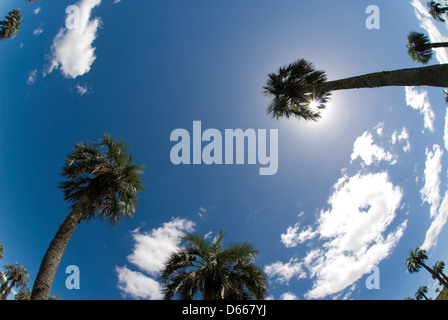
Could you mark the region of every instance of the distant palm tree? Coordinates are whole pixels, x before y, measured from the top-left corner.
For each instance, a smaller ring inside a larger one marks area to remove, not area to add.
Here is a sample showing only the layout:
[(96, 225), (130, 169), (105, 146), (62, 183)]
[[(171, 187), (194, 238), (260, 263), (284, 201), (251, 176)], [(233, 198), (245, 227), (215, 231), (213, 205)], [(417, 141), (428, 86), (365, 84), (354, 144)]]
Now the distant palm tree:
[(17, 294), (15, 296), (15, 300), (30, 300), (31, 298), (31, 293), (29, 289), (27, 288), (21, 288)]
[(286, 118), (295, 117), (300, 119), (317, 121), (321, 116), (320, 111), (325, 108), (325, 105), (328, 101), (332, 91), (340, 90), (366, 88), (375, 88), (389, 86), (419, 86), (448, 87), (448, 64), (441, 64), (424, 67), (374, 73), (333, 81), (327, 81), (326, 76), (324, 71), (316, 71), (313, 64), (303, 59), (301, 59), (284, 67), (279, 68), (277, 72), (269, 74), (267, 84), (264, 88), (266, 95), (274, 96), (266, 111), (275, 118), (286, 117)]
[(408, 50), (408, 54), (414, 61), (419, 62), (425, 64), (429, 62), (432, 58), (433, 54), (433, 49), (436, 48), (448, 47), (448, 42), (431, 43), (429, 39), (424, 34), (416, 32), (411, 32), (408, 36), (408, 42), (407, 46)]
[(48, 300), (54, 276), (65, 249), (77, 226), (83, 221), (94, 219), (106, 220), (112, 225), (117, 225), (124, 217), (132, 217), (136, 209), (137, 199), (137, 193), (143, 190), (141, 176), (143, 167), (132, 163), (132, 156), (127, 154), (128, 148), (124, 142), (117, 142), (106, 133), (100, 143), (81, 143), (76, 145), (73, 152), (67, 156), (62, 173), (67, 179), (58, 186), (64, 191), (65, 199), (73, 203), (71, 212), (61, 225), (44, 256), (32, 290), (32, 300)]
[[(443, 272), (443, 271), (445, 267), (445, 263), (442, 261), (438, 261), (433, 267), (433, 271), (437, 274), (438, 274), (447, 282), (448, 282), (448, 278)], [(433, 279), (436, 279), (434, 278), (436, 277), (432, 276)]]
[(448, 7), (441, 7), (441, 4), (434, 1), (431, 1), (427, 3), (427, 5), (429, 9), (429, 14), (436, 20), (441, 22), (445, 22), (445, 21), (442, 17), (442, 15), (448, 12)]
[(435, 279), (439, 280), (440, 283), (446, 287), (448, 287), (448, 283), (441, 276), (435, 272), (424, 263), (424, 261), (428, 258), (425, 250), (421, 250), (420, 248), (416, 248), (415, 250), (411, 250), (409, 258), (406, 261), (407, 268), (409, 272), (413, 273), (419, 271), (421, 267), (425, 268)]
[(11, 291), (15, 287), (24, 287), (28, 284), (28, 280), (29, 274), (23, 266), (20, 267), (17, 263), (13, 265), (5, 265), (6, 272), (5, 270), (6, 281), (2, 285), (0, 289), (0, 293), (2, 293), (2, 300), (6, 300)]
[(262, 270), (255, 265), (255, 257), (258, 252), (254, 249), (254, 245), (250, 242), (232, 243), (225, 249), (223, 242), (224, 234), (221, 230), (211, 242), (203, 236), (193, 233), (187, 235), (182, 238), (183, 247), (170, 255), (161, 274), (164, 297), (167, 301), (178, 294), (182, 300), (192, 300), (197, 294), (201, 294), (204, 300), (245, 300), (253, 298), (258, 299), (264, 299), (267, 291), (266, 278)]
[(426, 293), (428, 292), (428, 287), (426, 286), (421, 286), (416, 293), (415, 296), (417, 300), (422, 300), (420, 299), (425, 298), (425, 300), (429, 300), (425, 294)]
[(23, 22), (22, 18), (21, 11), (20, 9), (16, 9), (11, 11), (10, 11), (6, 17), (5, 16), (6, 20), (0, 21), (0, 39), (5, 40), (15, 37), (20, 29)]

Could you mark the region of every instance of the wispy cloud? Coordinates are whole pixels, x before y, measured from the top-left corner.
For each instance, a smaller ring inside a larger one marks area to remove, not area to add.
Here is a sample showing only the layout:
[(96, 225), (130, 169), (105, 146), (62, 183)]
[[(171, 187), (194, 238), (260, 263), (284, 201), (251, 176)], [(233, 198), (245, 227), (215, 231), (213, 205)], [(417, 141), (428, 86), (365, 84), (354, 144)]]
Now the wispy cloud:
[(424, 127), (430, 131), (430, 132), (434, 132), (434, 126), (433, 124), (435, 119), (435, 115), (430, 104), (427, 91), (423, 90), (419, 91), (413, 87), (406, 87), (405, 89), (406, 97), (406, 101), (407, 105), (418, 111), (423, 115), (424, 119)]
[(133, 239), (135, 243), (132, 253), (127, 257), (128, 261), (137, 267), (141, 272), (133, 271), (126, 267), (116, 267), (116, 271), (118, 275), (118, 287), (124, 294), (128, 294), (134, 298), (151, 299), (160, 299), (162, 296), (160, 292), (160, 285), (155, 279), (164, 268), (164, 264), (169, 255), (178, 248), (180, 238), (184, 233), (193, 231), (194, 227), (194, 222), (184, 219), (176, 218), (149, 232), (141, 232), (138, 228), (132, 232)]
[(430, 216), (434, 217), (439, 207), (441, 199), (440, 190), (440, 174), (442, 170), (442, 161), (443, 151), (439, 145), (435, 144), (432, 151), (427, 149), (426, 152), (426, 157), (424, 175), (424, 179), (425, 183), (420, 192), (422, 197), (422, 201), (427, 203), (431, 205), (430, 212)]
[(403, 151), (405, 152), (409, 152), (411, 148), (410, 142), (409, 139), (409, 134), (407, 131), (406, 127), (403, 127), (401, 133), (398, 133), (398, 131), (394, 131), (392, 135), (391, 142), (391, 143), (395, 145), (397, 143), (401, 142), (403, 145)]
[(394, 164), (397, 162), (396, 157), (392, 154), (390, 152), (386, 152), (383, 148), (373, 143), (373, 135), (367, 131), (357, 138), (354, 144), (353, 151), (351, 155), (351, 162), (352, 162), (359, 157), (363, 162), (367, 166), (374, 164), (378, 164), (379, 162), (384, 161)]
[(64, 76), (70, 78), (75, 78), (81, 76), (90, 71), (92, 65), (96, 58), (95, 53), (95, 48), (91, 45), (96, 38), (97, 32), (100, 25), (100, 18), (91, 19), (92, 10), (101, 3), (101, 0), (82, 0), (76, 5), (79, 9), (79, 28), (68, 29), (67, 27), (62, 28), (55, 37), (51, 49), (50, 65), (46, 73), (50, 73), (56, 69), (60, 69)]
[(75, 87), (77, 93), (81, 96), (82, 96), (87, 93), (89, 93), (89, 88), (88, 90), (87, 85), (85, 85), (83, 86), (78, 83), (77, 84)]
[(35, 69), (33, 70), (28, 73), (28, 77), (26, 83), (29, 85), (31, 85), (35, 83), (37, 76), (37, 70)]
[(43, 29), (40, 25), (39, 27), (33, 30), (33, 34), (34, 36), (38, 36), (43, 33), (44, 30)]
[(306, 278), (306, 273), (303, 267), (303, 263), (299, 262), (297, 258), (292, 258), (288, 263), (284, 263), (280, 261), (264, 266), (264, 271), (268, 277), (275, 278), (275, 281), (279, 283), (288, 285), (290, 280), (293, 278), (299, 279)]

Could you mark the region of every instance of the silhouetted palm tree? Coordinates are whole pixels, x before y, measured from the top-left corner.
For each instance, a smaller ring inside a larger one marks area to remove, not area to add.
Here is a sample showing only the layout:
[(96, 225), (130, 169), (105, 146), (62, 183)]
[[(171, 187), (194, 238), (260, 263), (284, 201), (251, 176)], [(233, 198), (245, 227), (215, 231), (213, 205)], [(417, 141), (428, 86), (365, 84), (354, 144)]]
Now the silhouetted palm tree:
[(264, 88), (266, 94), (274, 97), (268, 107), (267, 112), (275, 118), (286, 117), (286, 118), (295, 117), (300, 119), (317, 121), (321, 116), (320, 111), (325, 108), (325, 105), (328, 101), (332, 91), (340, 90), (366, 88), (375, 88), (389, 86), (419, 86), (448, 87), (448, 64), (440, 64), (431, 66), (373, 73), (339, 80), (333, 81), (327, 81), (324, 71), (316, 71), (313, 64), (303, 59), (301, 59), (284, 67), (279, 68), (277, 72), (269, 74), (267, 84)]
[(428, 292), (428, 287), (426, 286), (421, 286), (416, 293), (415, 296), (417, 300), (422, 300), (420, 299), (425, 298), (425, 300), (429, 300), (425, 294), (426, 293)]
[(266, 286), (266, 277), (262, 270), (255, 265), (255, 257), (258, 252), (254, 249), (254, 245), (249, 242), (231, 243), (226, 249), (223, 244), (224, 232), (219, 232), (212, 242), (202, 236), (194, 233), (184, 236), (182, 240), (183, 247), (170, 255), (161, 274), (164, 296), (167, 301), (178, 294), (182, 300), (192, 300), (197, 294), (201, 294), (204, 300), (245, 300), (253, 298), (258, 299), (264, 299), (267, 291)]
[(424, 64), (428, 63), (431, 59), (433, 55), (433, 49), (436, 48), (448, 47), (448, 42), (431, 43), (430, 41), (424, 34), (416, 32), (411, 32), (408, 36), (408, 42), (407, 46), (408, 50), (408, 54), (414, 61), (419, 62)]
[(10, 11), (6, 17), (5, 16), (6, 20), (0, 21), (0, 39), (5, 40), (10, 38), (14, 38), (20, 29), (23, 22), (22, 18), (21, 11), (20, 9), (15, 9), (11, 11)]
[(409, 258), (406, 261), (407, 268), (409, 272), (413, 273), (419, 271), (421, 267), (423, 267), (432, 275), (443, 285), (447, 287), (448, 287), (448, 283), (438, 274), (435, 272), (424, 263), (424, 261), (428, 258), (425, 250), (421, 250), (420, 248), (416, 248), (415, 250), (411, 250)]
[(448, 12), (448, 7), (441, 7), (441, 4), (434, 1), (431, 1), (427, 3), (427, 5), (429, 9), (429, 14), (436, 20), (441, 22), (445, 22), (445, 21), (442, 17), (442, 15)]
[[(445, 263), (442, 261), (438, 261), (433, 267), (433, 271), (437, 274), (438, 274), (447, 282), (448, 282), (448, 278), (443, 272), (443, 271), (445, 267)], [(436, 279), (434, 278), (436, 277), (432, 276), (433, 279)]]
[(143, 190), (141, 176), (143, 167), (132, 163), (132, 156), (127, 154), (128, 148), (124, 142), (116, 142), (109, 135), (105, 135), (100, 143), (79, 143), (67, 157), (61, 175), (68, 178), (59, 185), (64, 190), (65, 200), (73, 203), (71, 212), (64, 221), (57, 232), (44, 256), (32, 290), (32, 300), (48, 300), (54, 276), (65, 249), (77, 226), (83, 221), (94, 219), (106, 220), (112, 225), (116, 225), (124, 218), (132, 217), (136, 209), (137, 199), (137, 193)]

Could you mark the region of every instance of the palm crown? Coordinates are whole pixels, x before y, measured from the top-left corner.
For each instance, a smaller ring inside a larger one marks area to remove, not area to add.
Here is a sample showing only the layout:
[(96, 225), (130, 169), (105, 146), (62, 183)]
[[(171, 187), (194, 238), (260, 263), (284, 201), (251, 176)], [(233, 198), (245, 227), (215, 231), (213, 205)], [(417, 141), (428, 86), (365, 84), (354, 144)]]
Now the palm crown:
[(303, 59), (301, 59), (284, 67), (280, 67), (277, 73), (273, 73), (269, 74), (267, 84), (264, 88), (266, 94), (275, 96), (268, 107), (268, 114), (271, 114), (274, 118), (287, 117), (285, 118), (295, 117), (315, 121), (321, 117), (320, 110), (325, 108), (325, 103), (327, 103), (331, 93), (328, 91), (320, 89), (321, 85), (326, 82), (326, 76), (324, 71), (316, 71), (313, 64)]
[(266, 279), (264, 273), (254, 263), (257, 252), (251, 242), (231, 243), (226, 249), (223, 244), (225, 233), (219, 232), (212, 242), (200, 235), (193, 233), (187, 235), (182, 238), (183, 247), (170, 255), (161, 274), (161, 277), (165, 299), (170, 299), (176, 295), (185, 300), (192, 300), (199, 292), (205, 300), (221, 300), (225, 299), (244, 300), (252, 298), (263, 299), (266, 293)]
[(84, 213), (83, 220), (88, 220), (96, 218), (105, 219), (113, 225), (117, 224), (121, 217), (131, 217), (136, 208), (137, 193), (143, 190), (141, 175), (143, 166), (132, 164), (132, 156), (127, 154), (128, 148), (123, 141), (117, 142), (106, 134), (100, 143), (80, 143), (76, 145), (72, 153), (67, 156), (61, 175), (67, 177), (66, 181), (61, 182), (59, 187), (64, 191), (65, 200), (71, 201), (75, 205), (84, 197), (89, 198), (89, 203)]
[(426, 64), (432, 57), (433, 53), (430, 41), (424, 34), (416, 32), (411, 32), (408, 36), (408, 42), (407, 46), (408, 50), (408, 54), (414, 61), (419, 62)]
[(20, 9), (16, 9), (11, 11), (10, 11), (6, 17), (5, 16), (6, 20), (2, 21), (0, 21), (0, 39), (5, 40), (10, 38), (14, 38), (20, 29), (23, 22), (22, 18), (21, 11)]
[(445, 21), (442, 17), (442, 15), (448, 11), (448, 7), (441, 7), (440, 3), (438, 3), (434, 1), (431, 1), (427, 3), (427, 5), (429, 9), (429, 14), (435, 19), (441, 22), (445, 22)]

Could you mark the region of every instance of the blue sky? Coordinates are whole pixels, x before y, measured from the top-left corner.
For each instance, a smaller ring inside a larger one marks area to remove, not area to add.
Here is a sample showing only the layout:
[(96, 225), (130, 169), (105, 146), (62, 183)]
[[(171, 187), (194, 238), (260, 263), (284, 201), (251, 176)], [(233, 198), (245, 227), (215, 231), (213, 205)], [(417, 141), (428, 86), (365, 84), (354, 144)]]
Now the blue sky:
[[(0, 241), (6, 249), (2, 264), (20, 262), (30, 273), (30, 290), (45, 251), (70, 208), (57, 187), (64, 158), (78, 141), (98, 141), (105, 132), (128, 143), (136, 163), (145, 165), (145, 192), (141, 194), (135, 216), (113, 228), (100, 221), (80, 224), (69, 243), (53, 283), (52, 292), (64, 299), (161, 299), (157, 277), (166, 256), (177, 247), (180, 234), (194, 230), (211, 237), (223, 228), (229, 241), (252, 241), (259, 251), (257, 265), (267, 272), (270, 299), (403, 299), (414, 294), (420, 285), (427, 285), (434, 297), (435, 283), (427, 273), (407, 274), (404, 262), (410, 250), (423, 245), (428, 251), (430, 265), (448, 260), (446, 221), (448, 214), (447, 175), (448, 118), (441, 88), (389, 88), (335, 92), (321, 120), (313, 124), (290, 119), (273, 120), (265, 113), (269, 101), (262, 89), (271, 71), (302, 57), (326, 71), (329, 80), (367, 73), (418, 66), (406, 55), (406, 35), (413, 30), (427, 34), (433, 42), (448, 41), (447, 25), (428, 18), (423, 0), (355, 2), (313, 1), (143, 1), (84, 0), (30, 3), (8, 0), (0, 2), (0, 15), (20, 6), (25, 20), (17, 37), (1, 43), (0, 170)], [(192, 134), (193, 121), (201, 121), (202, 130), (250, 129), (278, 129), (278, 170), (275, 175), (259, 176), (259, 165), (175, 165), (170, 161), (171, 131), (182, 127)], [(74, 264), (80, 269), (80, 290), (67, 290), (65, 268)], [(380, 30), (366, 29), (366, 7), (374, 3), (380, 10)], [(80, 10), (80, 29), (70, 30), (66, 26), (66, 7), (76, 5)], [(373, 266), (379, 269), (380, 289), (366, 289), (366, 281)], [(448, 51), (439, 48), (431, 63), (448, 63)]]

